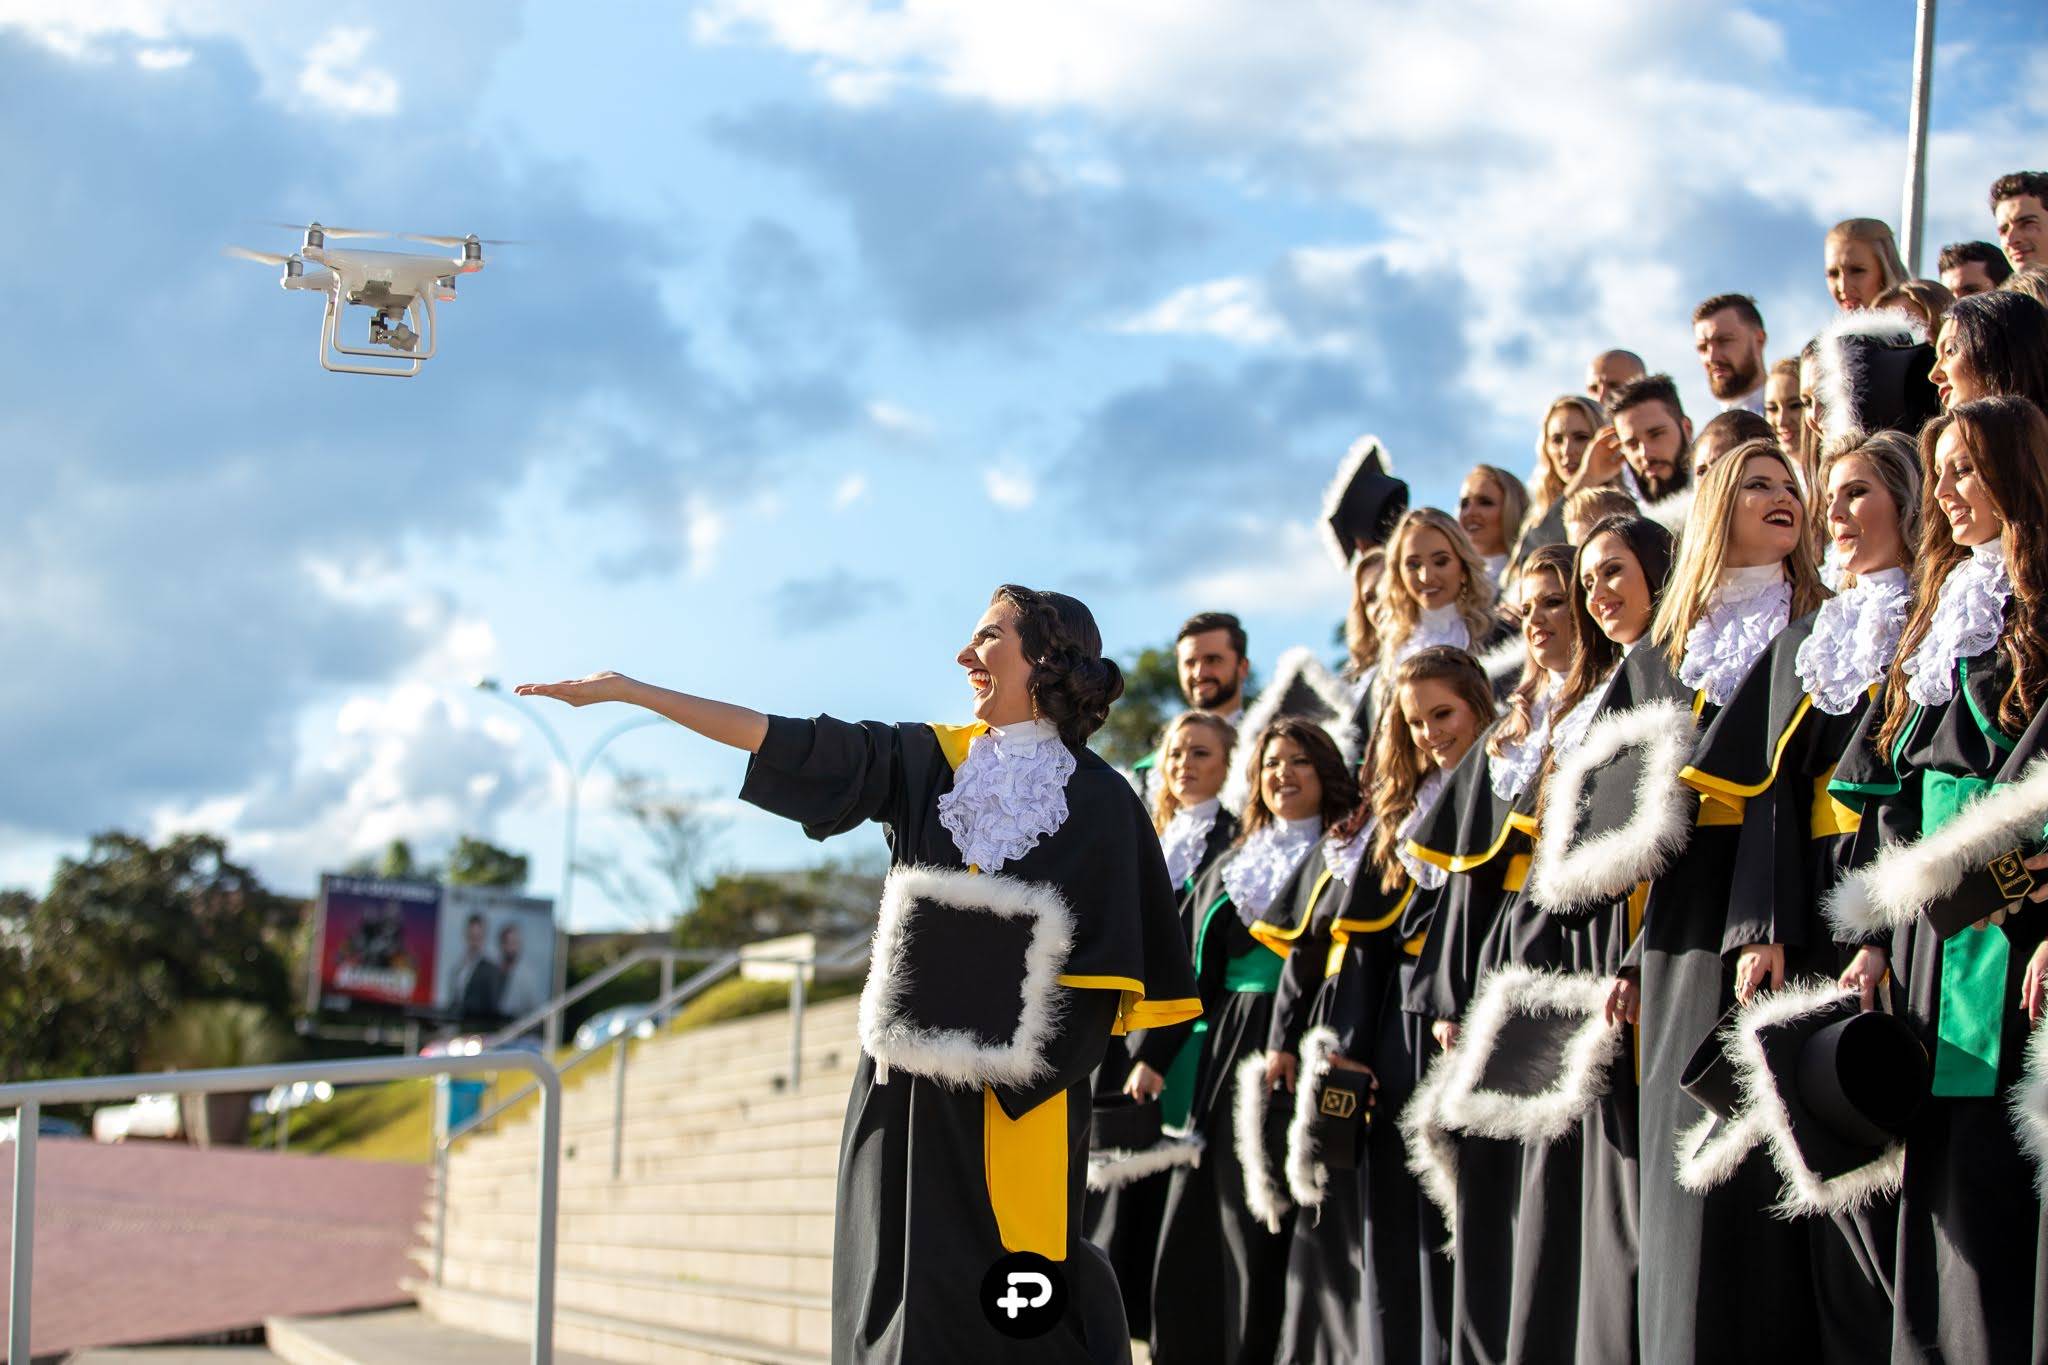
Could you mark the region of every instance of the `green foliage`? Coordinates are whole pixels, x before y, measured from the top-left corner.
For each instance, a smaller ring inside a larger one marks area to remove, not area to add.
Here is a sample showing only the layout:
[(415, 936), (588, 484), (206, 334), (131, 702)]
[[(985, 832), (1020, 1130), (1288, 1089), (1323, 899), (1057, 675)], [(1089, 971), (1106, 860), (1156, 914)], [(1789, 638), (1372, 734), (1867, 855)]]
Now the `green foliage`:
[(593, 853), (579, 859), (575, 870), (596, 882), (615, 906), (635, 913), (642, 927), (657, 928), (673, 924), (691, 899), (699, 871), (724, 821), (711, 813), (710, 797), (670, 791), (651, 775), (614, 767), (615, 807), (641, 834), (645, 845), (643, 858), (636, 861), (620, 853)]
[(1115, 766), (1128, 767), (1152, 752), (1167, 721), (1185, 707), (1180, 691), (1173, 650), (1169, 648), (1145, 648), (1120, 663), (1124, 673), (1125, 691), (1112, 707), (1105, 723), (1090, 742), (1100, 756)]
[(177, 835), (159, 846), (113, 831), (93, 837), (84, 858), (62, 860), (41, 900), (15, 892), (0, 898), (0, 1070), (11, 1079), (134, 1071), (143, 1043), (185, 1002), (195, 1000), (241, 1000), (279, 1018), (289, 1009), (292, 982), (287, 964), (304, 907), (263, 887), (251, 871), (229, 860), (223, 841), (208, 835)]
[(184, 1070), (269, 1065), (291, 1058), (296, 1052), (296, 1038), (280, 1024), (277, 1016), (250, 1002), (223, 1000), (191, 1001), (179, 1007), (154, 1030), (142, 1054), (142, 1064), (149, 1070)]
[(457, 840), (448, 857), (443, 879), (452, 885), (518, 889), (526, 885), (529, 873), (529, 859), (469, 835), (462, 835)]
[[(790, 997), (789, 983), (781, 981), (759, 981), (733, 977), (711, 986), (677, 1012), (671, 1029), (678, 1031), (708, 1026), (715, 1023), (787, 1009)], [(863, 984), (859, 977), (810, 982), (807, 987), (806, 1000), (812, 1004), (858, 994)]]
[(882, 874), (855, 864), (833, 863), (810, 868), (769, 873), (722, 873), (700, 890), (693, 907), (674, 927), (674, 946), (689, 948), (726, 948), (789, 934), (811, 932), (825, 943), (860, 932), (871, 922), (880, 898)]

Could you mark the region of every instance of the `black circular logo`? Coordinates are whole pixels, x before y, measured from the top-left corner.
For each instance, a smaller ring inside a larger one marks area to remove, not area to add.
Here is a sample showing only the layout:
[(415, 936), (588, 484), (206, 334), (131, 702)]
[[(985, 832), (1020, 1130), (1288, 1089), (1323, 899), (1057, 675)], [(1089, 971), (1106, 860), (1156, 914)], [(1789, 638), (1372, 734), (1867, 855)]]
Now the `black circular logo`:
[(1042, 1336), (1060, 1322), (1066, 1310), (1068, 1291), (1059, 1265), (1034, 1252), (1013, 1252), (996, 1262), (983, 1278), (980, 1303), (987, 1319), (999, 1331), (1012, 1338), (1029, 1339)]

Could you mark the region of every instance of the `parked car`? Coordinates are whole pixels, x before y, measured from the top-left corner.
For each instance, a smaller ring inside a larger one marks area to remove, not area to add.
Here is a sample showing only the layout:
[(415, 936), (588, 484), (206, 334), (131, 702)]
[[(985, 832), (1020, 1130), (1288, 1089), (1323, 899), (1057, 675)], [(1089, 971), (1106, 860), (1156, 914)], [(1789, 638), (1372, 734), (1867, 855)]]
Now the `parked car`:
[(575, 1035), (575, 1043), (578, 1051), (590, 1051), (629, 1031), (637, 1038), (645, 1039), (654, 1036), (656, 1025), (651, 1006), (642, 1004), (616, 1007), (593, 1016), (579, 1027)]
[(142, 1095), (131, 1103), (100, 1108), (92, 1116), (93, 1137), (98, 1141), (108, 1143), (120, 1142), (130, 1137), (174, 1139), (184, 1135), (180, 1099), (176, 1094)]

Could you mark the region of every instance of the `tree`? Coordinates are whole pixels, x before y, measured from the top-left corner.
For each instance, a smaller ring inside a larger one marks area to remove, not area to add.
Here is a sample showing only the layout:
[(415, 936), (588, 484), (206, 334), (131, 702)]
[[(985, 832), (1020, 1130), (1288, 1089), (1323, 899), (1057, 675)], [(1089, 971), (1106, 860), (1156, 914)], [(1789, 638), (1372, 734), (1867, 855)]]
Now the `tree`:
[(719, 874), (699, 893), (691, 910), (674, 926), (674, 946), (688, 948), (733, 948), (768, 938), (810, 931), (825, 942), (865, 931), (872, 925), (881, 894), (882, 873), (859, 864), (829, 863), (815, 867), (786, 871)]
[(1126, 768), (1154, 751), (1166, 723), (1186, 705), (1180, 691), (1173, 649), (1169, 648), (1144, 648), (1122, 663), (1125, 687), (1122, 697), (1112, 706), (1106, 722), (1092, 739), (1092, 746), (1108, 763)]
[(523, 888), (528, 880), (529, 860), (525, 855), (515, 854), (479, 838), (463, 834), (457, 840), (449, 855), (443, 877), (448, 884), (515, 889)]
[(708, 797), (671, 791), (651, 775), (615, 768), (615, 808), (639, 830), (647, 845), (641, 866), (637, 868), (621, 853), (599, 853), (579, 859), (576, 870), (590, 877), (618, 907), (636, 915), (644, 928), (672, 924), (693, 898), (698, 872), (723, 821), (712, 814)]

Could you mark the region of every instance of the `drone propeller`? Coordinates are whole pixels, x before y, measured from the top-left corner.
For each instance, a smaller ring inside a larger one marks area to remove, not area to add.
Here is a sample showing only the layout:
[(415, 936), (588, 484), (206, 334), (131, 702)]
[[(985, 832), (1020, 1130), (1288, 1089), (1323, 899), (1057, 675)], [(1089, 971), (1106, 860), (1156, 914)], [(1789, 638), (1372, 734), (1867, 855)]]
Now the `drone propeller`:
[(404, 239), (450, 248), (462, 247), (472, 240), (484, 246), (526, 245), (525, 241), (505, 239), (483, 239), (463, 236), (402, 233), (396, 235)]
[(302, 233), (316, 226), (326, 237), (337, 239), (379, 237), (387, 237), (397, 235), (380, 230), (329, 226), (324, 224), (297, 223), (274, 221), (269, 225)]
[(285, 254), (263, 252), (236, 245), (231, 245), (223, 249), (223, 254), (230, 257), (247, 260), (273, 267), (286, 265), (290, 258)]

